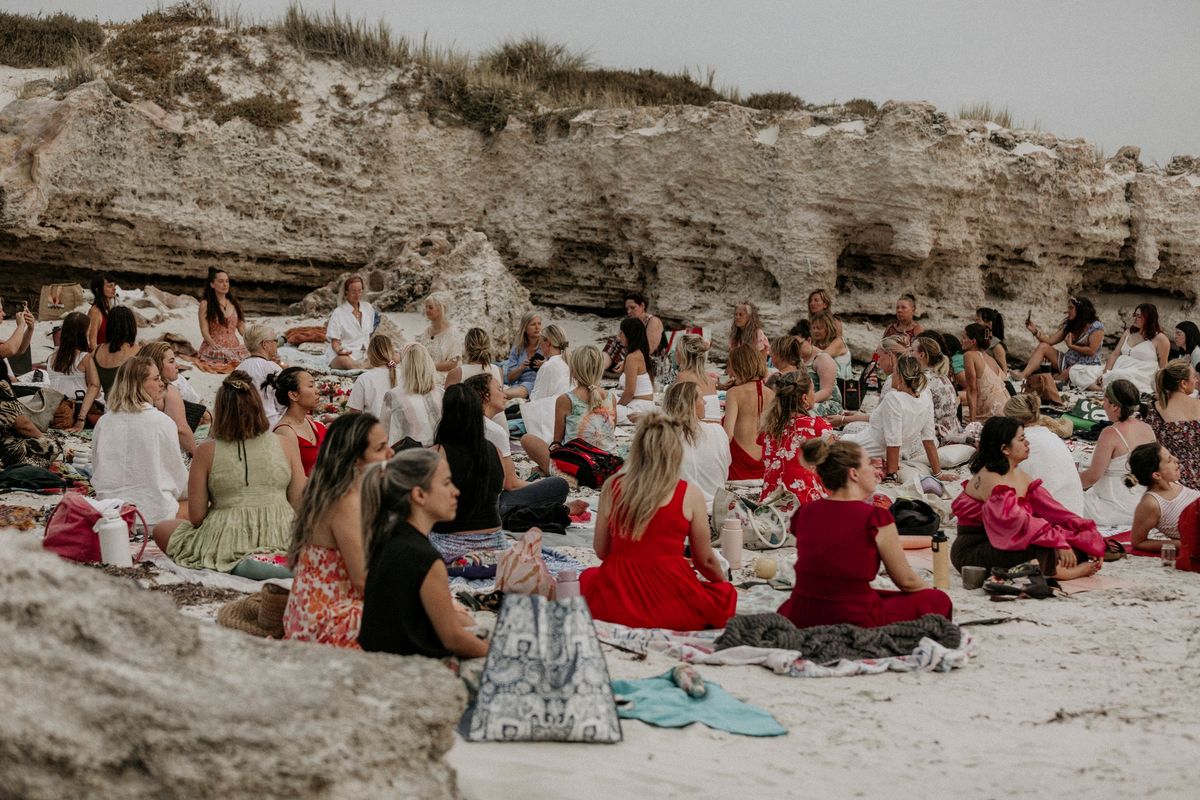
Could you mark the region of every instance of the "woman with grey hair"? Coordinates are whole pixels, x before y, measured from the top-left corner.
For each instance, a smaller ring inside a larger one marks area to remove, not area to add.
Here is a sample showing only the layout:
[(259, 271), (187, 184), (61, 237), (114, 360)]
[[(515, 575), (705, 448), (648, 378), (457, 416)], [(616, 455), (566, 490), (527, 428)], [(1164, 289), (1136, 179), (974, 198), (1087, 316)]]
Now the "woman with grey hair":
[(260, 323), (250, 327), (243, 337), (250, 356), (238, 365), (238, 369), (244, 372), (250, 377), (262, 400), (264, 410), (271, 428), (277, 424), (285, 410), (277, 403), (273, 387), (268, 384), (268, 377), (280, 373), (283, 367), (278, 363), (278, 344), (275, 332), (270, 328)]

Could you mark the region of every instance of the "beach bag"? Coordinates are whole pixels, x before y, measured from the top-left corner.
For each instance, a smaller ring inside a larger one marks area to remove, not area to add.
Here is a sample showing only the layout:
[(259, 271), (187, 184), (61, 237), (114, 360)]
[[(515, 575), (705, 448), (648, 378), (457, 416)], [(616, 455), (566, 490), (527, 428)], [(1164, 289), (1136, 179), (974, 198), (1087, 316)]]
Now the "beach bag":
[(502, 552), (498, 558), (496, 568), (495, 589), (507, 594), (538, 595), (553, 599), (556, 585), (541, 556), (542, 531), (535, 527), (528, 530), (522, 536), (512, 547)]
[[(39, 297), (38, 320), (43, 321), (57, 321), (84, 303), (83, 288), (75, 283), (71, 284), (51, 284), (42, 286)], [(59, 305), (55, 307), (51, 306), (50, 297), (56, 288), (59, 296)]]
[[(99, 562), (101, 558), (99, 536), (93, 527), (102, 515), (86, 498), (79, 494), (67, 493), (46, 519), (43, 548), (51, 551), (66, 559), (83, 562)], [(133, 504), (125, 504), (121, 509), (121, 516), (133, 534), (135, 522), (140, 521), (145, 534), (140, 552), (134, 559), (135, 564), (141, 560), (150, 537), (150, 529), (141, 514)]]
[(505, 595), (482, 674), (475, 703), (467, 709), (458, 731), (469, 741), (542, 741), (616, 743), (623, 739), (607, 668), (585, 599), (577, 597), (555, 602), (539, 596)]
[(1175, 564), (1177, 570), (1196, 572), (1200, 572), (1200, 499), (1187, 506), (1181, 514), (1178, 526), (1180, 535), (1177, 558)]
[(1062, 398), (1056, 383), (1052, 375), (1048, 373), (1037, 373), (1029, 376), (1025, 381), (1023, 392), (1037, 395), (1042, 403), (1054, 405), (1062, 405)]
[(712, 514), (714, 531), (718, 536), (725, 519), (732, 515), (740, 520), (743, 532), (743, 548), (751, 550), (763, 550), (795, 546), (795, 538), (791, 531), (791, 519), (800, 504), (795, 494), (780, 486), (765, 499), (758, 501), (740, 496), (723, 488), (718, 489), (714, 494)]
[(900, 497), (890, 506), (899, 535), (916, 536), (931, 536), (938, 531), (941, 525), (941, 515), (925, 500)]
[(203, 417), (207, 410), (206, 406), (201, 403), (195, 403), (184, 400), (185, 419), (190, 429), (194, 432), (198, 428)]
[(619, 471), (623, 465), (623, 459), (598, 448), (583, 439), (577, 438), (569, 441), (551, 451), (550, 457), (559, 471), (574, 478), (582, 486), (599, 490), (606, 480)]
[(17, 399), (24, 406), (23, 415), (30, 419), (42, 432), (48, 431), (58, 415), (59, 408), (66, 397), (61, 392), (48, 388), (39, 388), (33, 393)]
[(1079, 399), (1068, 413), (1063, 416), (1071, 421), (1076, 431), (1089, 431), (1099, 423), (1108, 422), (1108, 418), (1100, 404), (1088, 399)]
[(857, 411), (861, 409), (863, 397), (866, 393), (869, 381), (877, 369), (877, 362), (871, 362), (864, 369), (858, 378), (845, 379), (841, 378), (836, 379), (837, 387), (841, 395), (843, 408), (847, 411)]

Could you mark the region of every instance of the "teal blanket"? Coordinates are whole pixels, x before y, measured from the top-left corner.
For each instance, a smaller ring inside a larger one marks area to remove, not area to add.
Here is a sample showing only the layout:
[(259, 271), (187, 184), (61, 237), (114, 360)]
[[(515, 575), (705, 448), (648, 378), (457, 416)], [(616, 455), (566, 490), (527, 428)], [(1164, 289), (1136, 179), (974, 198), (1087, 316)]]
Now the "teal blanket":
[(612, 680), (613, 693), (617, 696), (618, 714), (623, 719), (637, 719), (658, 727), (677, 728), (700, 722), (712, 728), (737, 734), (753, 736), (776, 736), (788, 733), (767, 711), (743, 702), (730, 695), (717, 684), (706, 680), (706, 696), (699, 698), (690, 697), (672, 681), (669, 671), (660, 676), (638, 680)]

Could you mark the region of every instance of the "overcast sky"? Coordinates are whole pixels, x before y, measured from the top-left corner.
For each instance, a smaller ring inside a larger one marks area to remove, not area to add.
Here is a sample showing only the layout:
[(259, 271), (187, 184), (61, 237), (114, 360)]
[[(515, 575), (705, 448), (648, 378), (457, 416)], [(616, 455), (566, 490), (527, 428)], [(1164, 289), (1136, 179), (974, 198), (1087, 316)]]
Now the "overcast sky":
[[(716, 69), (717, 84), (737, 86), (744, 93), (786, 89), (813, 103), (853, 98), (927, 100), (954, 114), (965, 103), (984, 102), (1009, 107), (1018, 121), (1033, 123), (1062, 137), (1082, 136), (1104, 147), (1110, 156), (1123, 144), (1141, 145), (1143, 160), (1165, 164), (1173, 154), (1200, 154), (1200, 2), (1193, 0), (920, 0), (864, 2), (857, 0), (613, 0), (583, 3), (572, 0), (339, 0), (339, 13), (389, 22), (395, 32), (477, 52), (508, 38), (534, 33), (588, 52), (597, 66)], [(28, 12), (63, 10), (87, 17), (117, 20), (135, 18), (149, 6), (146, 0), (0, 0), (0, 8)], [(278, 16), (288, 0), (248, 0), (238, 4), (244, 17)], [(330, 0), (306, 0), (307, 9), (328, 9)]]

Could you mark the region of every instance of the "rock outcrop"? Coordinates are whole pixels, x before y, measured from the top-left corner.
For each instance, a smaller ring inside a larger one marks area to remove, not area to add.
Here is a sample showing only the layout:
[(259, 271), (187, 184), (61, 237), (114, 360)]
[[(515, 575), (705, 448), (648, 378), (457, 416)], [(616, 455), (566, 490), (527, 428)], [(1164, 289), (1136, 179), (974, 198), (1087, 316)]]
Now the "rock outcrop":
[(40, 551), (35, 541), (0, 536), (0, 636), (6, 653), (0, 663), (0, 685), (5, 686), (5, 712), (0, 717), (0, 796), (30, 798), (95, 797), (114, 798), (288, 797), (353, 798), (376, 797), (457, 798), (455, 774), (443, 761), (466, 698), (459, 681), (436, 660), (342, 651), (319, 645), (265, 640), (181, 616), (168, 599)]
[[(923, 312), (943, 325), (963, 323), (976, 305), (994, 305), (1019, 322), (1031, 308), (1043, 327), (1059, 319), (1068, 292), (1097, 294), (1110, 331), (1118, 327), (1112, 311), (1142, 297), (1156, 301), (1169, 321), (1194, 305), (1200, 286), (1200, 180), (1195, 161), (1180, 157), (1166, 170), (1141, 165), (1136, 149), (1125, 149), (1107, 162), (1083, 140), (953, 119), (924, 103), (887, 103), (876, 118), (847, 121), (814, 112), (765, 112), (727, 104), (555, 112), (531, 122), (513, 118), (494, 136), (433, 121), (396, 89), (401, 71), (374, 73), (282, 55), (282, 68), (300, 103), (301, 121), (270, 132), (238, 118), (224, 124), (118, 100), (100, 80), (67, 93), (13, 101), (0, 112), (0, 263), (110, 268), (173, 288), (199, 286), (205, 267), (220, 264), (258, 305), (291, 303), (335, 276), (367, 265), (381, 245), (439, 228), (482, 231), (535, 302), (595, 310), (619, 308), (624, 290), (644, 287), (665, 317), (725, 327), (736, 299), (756, 299), (771, 330), (783, 329), (801, 314), (808, 290), (823, 286), (864, 341), (877, 334), (899, 291), (915, 291)], [(258, 79), (232, 64), (214, 77), (229, 93), (253, 94)], [(346, 102), (333, 102), (329, 86), (354, 88)]]

